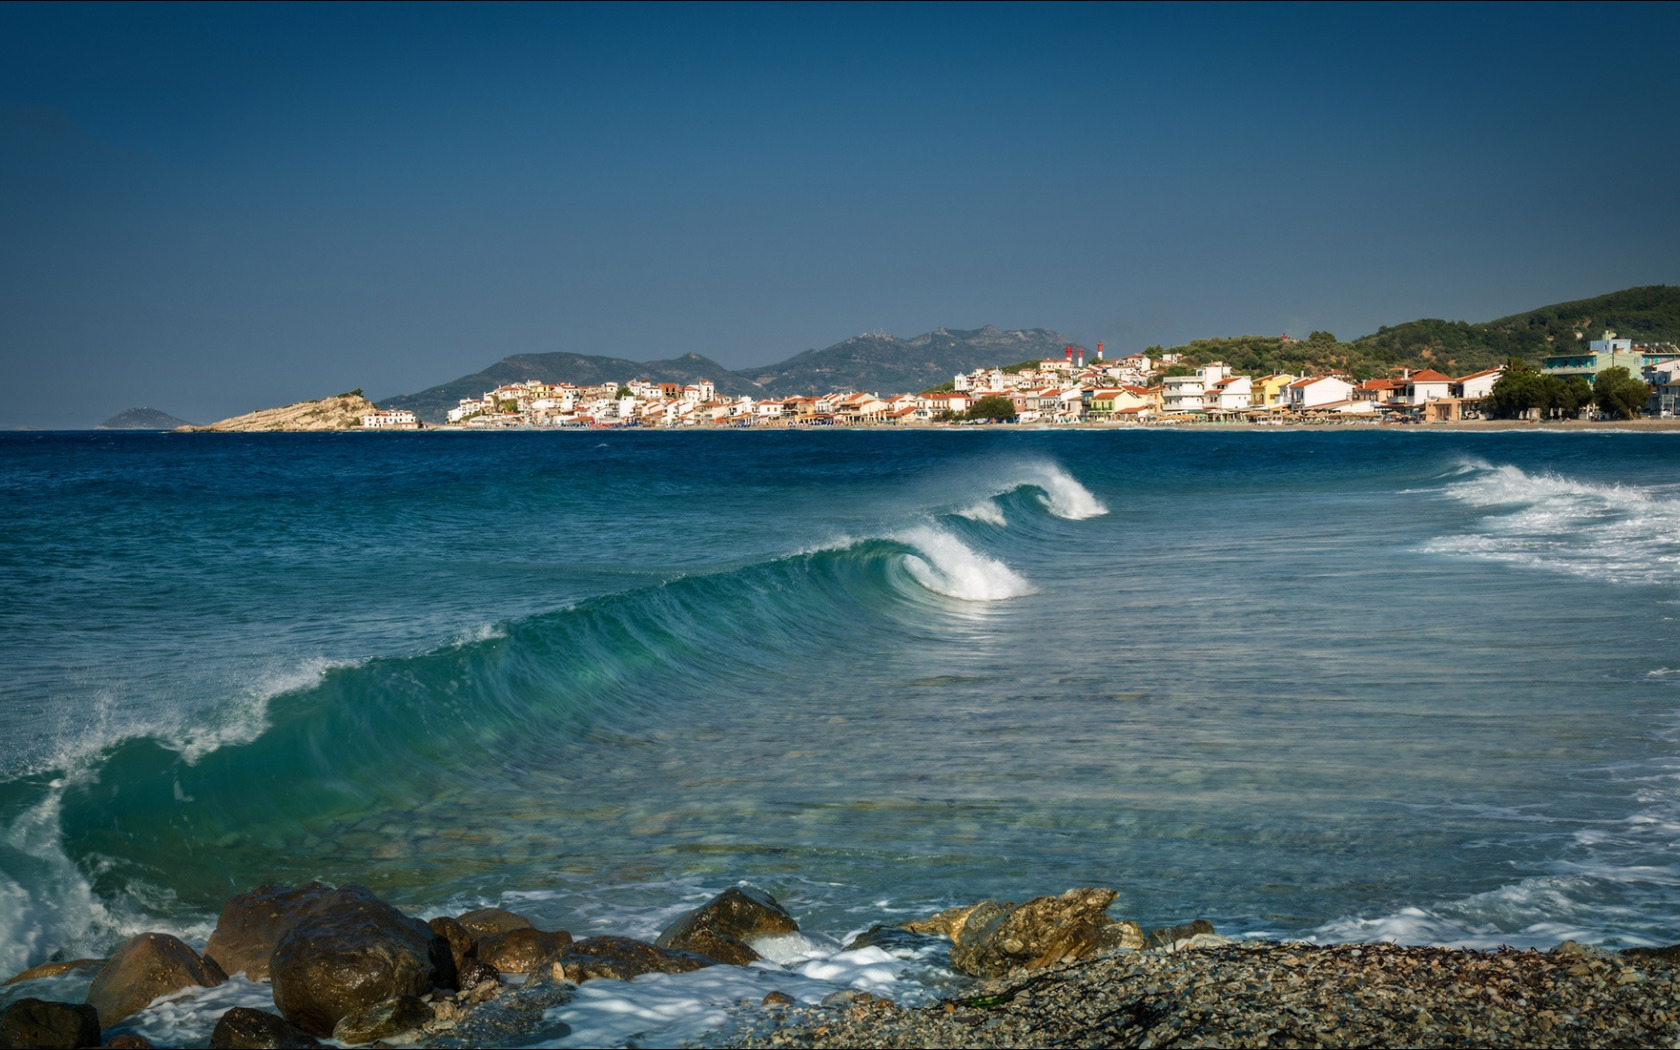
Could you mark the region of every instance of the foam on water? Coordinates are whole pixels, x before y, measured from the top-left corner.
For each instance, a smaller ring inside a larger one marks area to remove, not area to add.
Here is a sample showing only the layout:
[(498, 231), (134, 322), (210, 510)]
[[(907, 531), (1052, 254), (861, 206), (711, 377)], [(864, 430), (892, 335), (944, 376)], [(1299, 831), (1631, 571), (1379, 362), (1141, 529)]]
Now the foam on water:
[(1108, 508), (1087, 489), (1058, 466), (1046, 464), (1033, 483), (1043, 488), (1047, 507), (1053, 515), (1070, 520), (1081, 520), (1108, 514)]
[(995, 497), (982, 500), (955, 512), (958, 516), (992, 525), (1002, 527), (1007, 525), (1007, 519), (1002, 508), (996, 501)]
[(931, 526), (919, 526), (898, 534), (895, 538), (915, 549), (917, 553), (905, 555), (905, 564), (912, 576), (927, 589), (966, 601), (989, 602), (1018, 597), (1032, 592), (1032, 585), (1003, 562), (977, 552), (949, 533)]
[(746, 967), (716, 966), (685, 974), (649, 974), (630, 981), (595, 980), (582, 984), (571, 1001), (545, 1013), (544, 1024), (564, 1023), (572, 1030), (562, 1037), (533, 1044), (546, 1047), (586, 1047), (653, 1045), (676, 1046), (708, 1034), (728, 1036), (757, 1024), (756, 1010), (742, 1011), (742, 1004), (757, 1004), (770, 992), (780, 992), (803, 1004), (814, 1005), (837, 990), (856, 989), (893, 999), (904, 1007), (918, 1005), (934, 995), (927, 984), (913, 977), (924, 964), (912, 955), (895, 955), (875, 946), (843, 952), (798, 935), (754, 940), (753, 947), (782, 955), (784, 962), (768, 954), (765, 961)]
[[(1343, 917), (1320, 926), (1306, 938), (1317, 943), (1338, 943), (1374, 941), (1484, 949), (1503, 946), (1549, 948), (1566, 939), (1593, 944), (1611, 939), (1605, 929), (1636, 916), (1614, 904), (1603, 879), (1584, 873), (1530, 878), (1458, 900), (1404, 908), (1377, 917)], [(1623, 932), (1614, 938), (1620, 945), (1654, 945), (1660, 941)]]
[(1583, 481), (1550, 472), (1531, 473), (1511, 465), (1492, 466), (1480, 461), (1466, 461), (1458, 466), (1444, 492), (1481, 513), (1475, 531), (1435, 539), (1423, 548), (1427, 551), (1512, 563), (1622, 584), (1669, 584), (1680, 580), (1680, 493), (1672, 482), (1643, 486)]
[(47, 795), (0, 830), (0, 973), (11, 974), (45, 960), (53, 952), (66, 951), (73, 957), (84, 948), (99, 950), (105, 942), (133, 927), (93, 892), (86, 878), (64, 851), (59, 832), (58, 817), (66, 781), (60, 780), (51, 783)]

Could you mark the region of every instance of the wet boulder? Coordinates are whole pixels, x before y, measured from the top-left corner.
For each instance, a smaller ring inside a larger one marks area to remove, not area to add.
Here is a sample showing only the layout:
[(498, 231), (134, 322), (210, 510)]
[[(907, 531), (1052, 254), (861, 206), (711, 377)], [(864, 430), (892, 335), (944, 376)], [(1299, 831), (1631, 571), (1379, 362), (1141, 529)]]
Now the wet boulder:
[(64, 975), (81, 970), (96, 970), (104, 965), (108, 960), (104, 959), (79, 959), (45, 963), (20, 972), (5, 981), (5, 986), (20, 982)]
[(205, 960), (179, 939), (166, 934), (148, 933), (132, 938), (117, 950), (93, 978), (86, 1001), (97, 1010), (101, 1023), (110, 1026), (143, 1009), (156, 999), (192, 987), (212, 987), (225, 982), (226, 976), (214, 962)]
[(275, 1004), (287, 1020), (315, 1037), (329, 1037), (341, 1018), (398, 996), (426, 994), (442, 968), (454, 969), (447, 945), (421, 920), (405, 916), (361, 887), (350, 884), (331, 892), (320, 906), (288, 928), (277, 942), (270, 965)]
[(1070, 890), (1060, 896), (1037, 897), (1017, 907), (989, 900), (970, 911), (951, 950), (952, 968), (972, 976), (996, 976), (1053, 965), (1092, 954), (1102, 946), (1102, 930), (1112, 923), (1105, 911), (1118, 895), (1111, 889), (1086, 888)]
[(475, 910), (458, 916), (456, 920), (475, 940), (517, 929), (527, 929), (534, 928), (533, 923), (524, 917), (503, 909), (487, 907)]
[(575, 941), (559, 953), (544, 961), (543, 966), (559, 965), (560, 971), (550, 975), (579, 985), (588, 980), (600, 978), (628, 980), (646, 973), (684, 973), (719, 964), (715, 958), (679, 949), (666, 948), (631, 938), (615, 936), (596, 936)]
[(916, 932), (904, 927), (876, 924), (866, 931), (857, 935), (843, 947), (843, 951), (855, 951), (870, 947), (875, 947), (887, 952), (915, 953), (942, 942), (931, 933)]
[(1107, 951), (1119, 949), (1128, 950), (1139, 950), (1147, 947), (1147, 941), (1139, 925), (1135, 921), (1123, 920), (1104, 927), (1100, 933), (1100, 949)]
[(499, 973), (525, 974), (532, 971), (543, 959), (560, 951), (572, 943), (572, 936), (567, 931), (547, 932), (528, 927), (513, 929), (481, 938), (477, 943), (477, 958), (495, 967)]
[(914, 933), (941, 936), (953, 942), (960, 938), (970, 916), (978, 909), (985, 905), (995, 904), (997, 902), (987, 901), (977, 904), (946, 909), (926, 919), (909, 921), (903, 924), (903, 928)]
[(1215, 935), (1215, 930), (1211, 923), (1203, 918), (1189, 923), (1155, 929), (1151, 932), (1148, 939), (1148, 948), (1175, 950), (1190, 944), (1200, 937)]
[(475, 990), (487, 982), (499, 985), (500, 972), (493, 966), (481, 960), (474, 958), (469, 960), (464, 968), (458, 972), (458, 986), (462, 992)]
[(247, 1007), (234, 1007), (223, 1014), (211, 1034), (208, 1045), (211, 1050), (307, 1050), (323, 1046), (320, 1042), (283, 1018), (269, 1012)]
[(205, 948), (205, 957), (213, 960), (229, 975), (244, 973), (253, 981), (269, 977), (270, 959), (281, 935), (296, 922), (318, 909), (333, 891), (316, 881), (301, 888), (291, 889), (269, 885), (233, 897), (226, 904)]
[(657, 946), (693, 952), (730, 964), (747, 965), (762, 958), (747, 942), (753, 938), (798, 932), (798, 925), (787, 911), (768, 893), (753, 887), (732, 887), (699, 907), (679, 917), (658, 936)]
[(470, 963), (477, 958), (476, 940), (473, 934), (455, 918), (444, 916), (429, 920), (428, 925), (435, 935), (442, 938), (448, 946), (453, 963), (458, 975), (463, 974)]
[(395, 1037), (422, 1027), (433, 1019), (433, 1010), (417, 996), (399, 996), (340, 1019), (333, 1032), (333, 1040), (350, 1045), (359, 1045)]
[(9, 1005), (0, 1016), (0, 1046), (18, 1048), (61, 1048), (100, 1047), (101, 1033), (96, 1009), (86, 1004), (72, 1004), (25, 997)]

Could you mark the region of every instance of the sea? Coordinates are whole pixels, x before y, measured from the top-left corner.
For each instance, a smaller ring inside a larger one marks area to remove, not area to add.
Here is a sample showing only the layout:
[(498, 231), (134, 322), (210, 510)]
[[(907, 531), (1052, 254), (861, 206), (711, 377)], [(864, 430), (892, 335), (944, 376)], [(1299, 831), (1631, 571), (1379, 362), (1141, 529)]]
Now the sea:
[[(228, 897), (264, 884), (357, 883), (423, 918), (500, 905), (551, 929), (652, 938), (681, 911), (739, 883), (770, 891), (802, 925), (754, 967), (588, 984), (526, 1040), (554, 1046), (725, 1041), (745, 1001), (779, 988), (806, 1002), (849, 986), (915, 1003), (956, 982), (939, 952), (839, 951), (858, 931), (989, 898), (1016, 901), (1086, 885), (1117, 889), (1112, 915), (1151, 927), (1205, 918), (1227, 937), (1549, 948), (1567, 939), (1615, 948), (1680, 941), (1680, 434), (1359, 428), (1031, 429), (972, 427), (935, 430), (671, 431), (235, 435), (55, 431), (0, 435), (0, 971), (106, 953), (133, 933), (163, 930), (201, 947)], [(239, 980), (147, 1009), (122, 1027), (166, 1043), (200, 1042), (230, 1005), (273, 1006), (266, 985)], [(7, 987), (0, 996), (79, 997), (87, 974)]]

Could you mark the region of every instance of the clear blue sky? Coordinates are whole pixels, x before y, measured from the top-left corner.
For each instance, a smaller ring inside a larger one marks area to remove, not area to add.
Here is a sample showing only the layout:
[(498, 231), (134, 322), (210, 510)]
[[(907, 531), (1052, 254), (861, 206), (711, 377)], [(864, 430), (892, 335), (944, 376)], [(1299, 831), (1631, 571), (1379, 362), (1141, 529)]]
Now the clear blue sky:
[(694, 350), (733, 368), (765, 364), (872, 329), (910, 336), (937, 327), (1048, 327), (1119, 352), (1203, 336), (1327, 329), (1346, 339), (1419, 316), (1476, 321), (1638, 284), (1680, 283), (1680, 87), (1671, 52), (1680, 35), (1680, 5), (1130, 6), (44, 5), (0, 4), (0, 428), (86, 426), (136, 404), (200, 421), (360, 386), (375, 397), (410, 392), (481, 368), (506, 354), (559, 350), (651, 360)]

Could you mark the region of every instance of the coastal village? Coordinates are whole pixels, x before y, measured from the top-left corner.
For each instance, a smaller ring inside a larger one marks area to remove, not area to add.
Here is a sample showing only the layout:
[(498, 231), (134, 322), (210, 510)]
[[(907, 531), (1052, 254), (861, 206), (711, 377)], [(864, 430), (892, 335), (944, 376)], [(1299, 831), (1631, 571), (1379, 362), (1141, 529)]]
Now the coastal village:
[[(498, 428), (921, 426), (1007, 419), (1024, 424), (1166, 425), (1202, 422), (1268, 424), (1292, 422), (1434, 423), (1476, 418), (1504, 367), (1451, 376), (1431, 369), (1399, 369), (1389, 377), (1358, 380), (1348, 373), (1241, 375), (1220, 361), (1192, 368), (1182, 366), (1179, 354), (1105, 358), (1101, 342), (1089, 361), (1083, 347), (1067, 346), (1062, 357), (959, 374), (941, 388), (915, 393), (839, 391), (823, 395), (764, 398), (720, 396), (711, 380), (685, 384), (629, 379), (592, 386), (532, 381), (495, 388), (448, 411), (448, 428)], [(1582, 350), (1546, 357), (1546, 375), (1594, 377), (1608, 368), (1623, 367), (1652, 387), (1650, 415), (1671, 419), (1680, 400), (1680, 349), (1672, 344), (1637, 345), (1609, 331)], [(360, 417), (367, 429), (418, 429), (423, 425), (411, 411), (372, 411)]]

